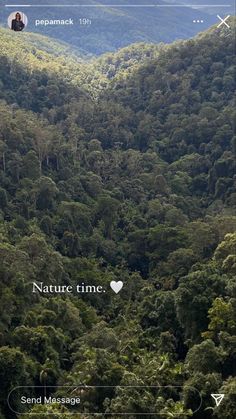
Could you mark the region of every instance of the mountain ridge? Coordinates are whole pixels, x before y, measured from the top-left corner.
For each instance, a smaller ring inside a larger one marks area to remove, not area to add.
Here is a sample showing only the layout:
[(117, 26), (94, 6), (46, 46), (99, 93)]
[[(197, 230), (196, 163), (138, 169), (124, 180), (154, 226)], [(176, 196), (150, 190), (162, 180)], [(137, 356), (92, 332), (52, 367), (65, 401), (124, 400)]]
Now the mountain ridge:
[(227, 37), (231, 37), (235, 23), (235, 18), (230, 18), (230, 23), (232, 27), (231, 33), (225, 28), (217, 28), (216, 24), (209, 29), (197, 35), (190, 40), (182, 41), (177, 41), (171, 45), (162, 43), (154, 44), (136, 43), (123, 48), (113, 53), (107, 53), (97, 58), (90, 55), (85, 55), (79, 50), (71, 48), (68, 44), (61, 43), (50, 38), (32, 33), (24, 34), (12, 34), (6, 29), (0, 29), (1, 38), (0, 42), (1, 48), (1, 55), (7, 59), (11, 58), (17, 65), (21, 67), (23, 73), (27, 74), (27, 72), (44, 70), (50, 73), (54, 77), (56, 73), (65, 82), (77, 87), (89, 93), (91, 97), (98, 98), (102, 91), (107, 89), (111, 82), (115, 83), (119, 83), (119, 78), (125, 77), (127, 81), (139, 67), (145, 66), (145, 63), (152, 61), (161, 54), (174, 48), (180, 48), (191, 43), (201, 41), (209, 37), (212, 47), (214, 44), (214, 35), (216, 38)]

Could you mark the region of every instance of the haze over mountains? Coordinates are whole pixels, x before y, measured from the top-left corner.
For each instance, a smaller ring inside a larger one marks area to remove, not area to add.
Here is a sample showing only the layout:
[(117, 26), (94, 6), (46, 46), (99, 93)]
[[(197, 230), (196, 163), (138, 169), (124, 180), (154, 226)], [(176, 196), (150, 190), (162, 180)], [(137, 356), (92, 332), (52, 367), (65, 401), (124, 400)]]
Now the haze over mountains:
[[(107, 51), (113, 51), (135, 42), (162, 42), (169, 43), (179, 39), (186, 39), (191, 37), (200, 31), (205, 29), (217, 22), (216, 12), (213, 16), (204, 9), (194, 9), (190, 7), (163, 7), (168, 3), (160, 0), (152, 2), (160, 7), (149, 7), (147, 6), (153, 3), (148, 0), (130, 0), (129, 2), (122, 0), (106, 0), (96, 3), (91, 0), (85, 2), (82, 0), (77, 0), (74, 4), (82, 6), (80, 7), (39, 7), (47, 3), (43, 0), (36, 1), (34, 0), (28, 3), (37, 5), (37, 7), (25, 8), (21, 7), (20, 11), (26, 13), (29, 19), (28, 31), (35, 31), (66, 42), (76, 47), (93, 54), (100, 54)], [(45, 27), (39, 26), (35, 27), (34, 23), (36, 19), (69, 19), (74, 18), (74, 25), (70, 27), (50, 26)], [(7, 7), (9, 8), (4, 8), (1, 20), (2, 24), (6, 26), (7, 16), (16, 9)], [(91, 20), (91, 25), (79, 25), (79, 18), (87, 18)], [(63, 4), (63, 1), (53, 0), (49, 4), (54, 5)], [(202, 20), (202, 23), (193, 23), (193, 20)], [(139, 7), (127, 7), (130, 5), (135, 5)], [(211, 4), (213, 4), (213, 0), (207, 2)], [(88, 7), (83, 7), (84, 3)], [(144, 5), (147, 7), (140, 7)]]

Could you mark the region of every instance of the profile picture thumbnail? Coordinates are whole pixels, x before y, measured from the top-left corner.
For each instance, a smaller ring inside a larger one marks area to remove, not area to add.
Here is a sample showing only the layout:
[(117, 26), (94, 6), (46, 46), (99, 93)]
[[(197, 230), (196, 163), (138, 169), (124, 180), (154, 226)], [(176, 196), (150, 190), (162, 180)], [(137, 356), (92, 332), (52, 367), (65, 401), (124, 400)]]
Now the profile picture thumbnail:
[(26, 28), (28, 23), (28, 19), (26, 15), (22, 12), (17, 11), (11, 13), (8, 18), (8, 25), (11, 30), (18, 32), (22, 31)]

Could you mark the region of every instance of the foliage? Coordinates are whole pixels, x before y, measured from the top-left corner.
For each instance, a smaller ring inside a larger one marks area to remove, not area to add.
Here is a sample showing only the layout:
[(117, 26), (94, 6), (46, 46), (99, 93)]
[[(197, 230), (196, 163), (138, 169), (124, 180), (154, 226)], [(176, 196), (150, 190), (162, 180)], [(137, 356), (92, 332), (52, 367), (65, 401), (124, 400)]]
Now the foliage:
[[(101, 390), (88, 390), (84, 395), (85, 412), (129, 410), (132, 414), (157, 411), (160, 418), (179, 416), (187, 419), (199, 408), (199, 392), (203, 402), (195, 416), (200, 419), (210, 417), (232, 418), (235, 411), (236, 310), (235, 257), (235, 150), (233, 118), (234, 59), (232, 39), (222, 30), (221, 35), (214, 29), (194, 39), (165, 47), (136, 45), (90, 62), (59, 56), (64, 49), (34, 45), (24, 37), (20, 49), (25, 48), (24, 62), (5, 50), (9, 38), (3, 29), (0, 44), (4, 46), (0, 62), (0, 238), (1, 322), (0, 377), (4, 384), (1, 396), (1, 418), (12, 418), (5, 399), (12, 387), (20, 385), (34, 386), (33, 395), (38, 396), (41, 392), (37, 387), (69, 386), (72, 394), (82, 385), (106, 386)], [(32, 282), (56, 286), (63, 284), (74, 288), (79, 284), (102, 286), (105, 293), (32, 293)], [(57, 406), (36, 406), (31, 410), (40, 418), (49, 412), (54, 418), (71, 416)], [(227, 393), (228, 403), (222, 403), (219, 410), (214, 409), (210, 394), (221, 391)], [(112, 280), (123, 281), (124, 287), (118, 295), (114, 294), (109, 285)], [(142, 398), (135, 386), (145, 386)], [(11, 43), (16, 49), (16, 39)]]

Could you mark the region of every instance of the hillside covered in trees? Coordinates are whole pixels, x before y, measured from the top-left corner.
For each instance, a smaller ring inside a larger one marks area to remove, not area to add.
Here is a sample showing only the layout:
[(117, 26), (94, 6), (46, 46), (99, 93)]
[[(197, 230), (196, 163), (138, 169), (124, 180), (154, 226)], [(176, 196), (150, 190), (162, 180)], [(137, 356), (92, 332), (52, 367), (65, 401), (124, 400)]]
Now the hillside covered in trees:
[[(57, 406), (34, 406), (31, 411), (40, 419), (48, 412), (53, 419), (92, 417), (87, 412), (132, 412), (131, 419), (143, 413), (159, 419), (169, 417), (206, 419), (210, 418), (233, 419), (236, 409), (236, 348), (236, 217), (234, 104), (235, 78), (234, 39), (227, 30), (213, 28), (195, 38), (170, 45), (136, 44), (95, 60), (74, 55), (68, 56), (66, 46), (41, 38), (19, 40), (19, 35), (1, 30), (0, 89), (0, 278), (1, 282), (0, 305), (1, 309), (0, 342), (1, 419), (12, 419), (18, 417), (9, 409), (7, 398), (10, 391), (17, 386), (32, 386), (28, 393), (39, 396), (42, 389), (36, 386), (51, 387), (51, 394), (60, 395), (60, 386), (68, 386), (72, 395), (80, 385), (107, 387), (85, 392), (83, 398), (84, 414), (80, 416)], [(83, 283), (103, 287), (105, 294), (32, 294), (32, 282), (48, 285), (72, 285)], [(117, 296), (109, 287), (112, 280), (125, 282), (123, 288)], [(224, 401), (216, 408), (210, 393), (225, 393)], [(147, 386), (142, 398), (134, 388), (124, 391), (121, 386)], [(16, 393), (11, 405), (19, 412), (19, 398)]]

